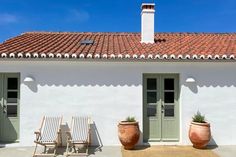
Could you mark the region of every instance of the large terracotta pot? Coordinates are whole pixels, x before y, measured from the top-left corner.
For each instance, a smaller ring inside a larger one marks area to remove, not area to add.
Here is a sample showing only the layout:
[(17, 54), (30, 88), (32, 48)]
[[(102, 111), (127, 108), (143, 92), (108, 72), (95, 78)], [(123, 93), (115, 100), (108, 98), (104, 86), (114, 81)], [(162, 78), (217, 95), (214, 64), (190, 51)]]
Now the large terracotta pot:
[(138, 122), (133, 122), (121, 121), (118, 126), (118, 136), (121, 143), (124, 147), (124, 149), (133, 149), (135, 145), (138, 141), (140, 136), (140, 132)]
[(205, 148), (208, 143), (209, 143), (211, 136), (210, 124), (208, 123), (203, 123), (191, 122), (189, 132), (189, 138), (193, 145), (193, 147), (200, 149)]

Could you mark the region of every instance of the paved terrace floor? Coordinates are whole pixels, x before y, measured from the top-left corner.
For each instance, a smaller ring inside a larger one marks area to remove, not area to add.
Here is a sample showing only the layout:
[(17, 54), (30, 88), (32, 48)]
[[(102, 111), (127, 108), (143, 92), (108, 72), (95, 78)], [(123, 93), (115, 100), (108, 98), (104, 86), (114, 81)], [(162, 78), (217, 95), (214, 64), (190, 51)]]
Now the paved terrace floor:
[[(89, 157), (236, 157), (236, 146), (222, 146), (214, 147), (204, 150), (200, 150), (193, 148), (189, 146), (162, 146), (142, 147), (138, 147), (134, 150), (128, 151), (118, 146), (109, 146), (105, 147), (102, 147), (101, 150), (91, 147), (89, 153), (90, 151), (90, 153)], [(1, 148), (0, 149), (0, 157), (32, 157), (32, 152), (33, 154), (34, 147), (3, 147)], [(59, 148), (58, 151), (58, 157), (64, 157), (65, 152), (65, 148)]]

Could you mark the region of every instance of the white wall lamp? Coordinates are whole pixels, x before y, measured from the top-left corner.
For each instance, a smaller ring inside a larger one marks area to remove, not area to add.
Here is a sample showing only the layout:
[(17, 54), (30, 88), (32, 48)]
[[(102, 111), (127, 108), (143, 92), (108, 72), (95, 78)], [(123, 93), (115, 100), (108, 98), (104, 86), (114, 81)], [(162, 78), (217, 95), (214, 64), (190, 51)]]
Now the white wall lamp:
[(28, 76), (24, 78), (24, 82), (34, 82), (36, 80), (33, 78), (34, 77)]
[(189, 77), (184, 81), (187, 83), (195, 83), (196, 81), (193, 77)]

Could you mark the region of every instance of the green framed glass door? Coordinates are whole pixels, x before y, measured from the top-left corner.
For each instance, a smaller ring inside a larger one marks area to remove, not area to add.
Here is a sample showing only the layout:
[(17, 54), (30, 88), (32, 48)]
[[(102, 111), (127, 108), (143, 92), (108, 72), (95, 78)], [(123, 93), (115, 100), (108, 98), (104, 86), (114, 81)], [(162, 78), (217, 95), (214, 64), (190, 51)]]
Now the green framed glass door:
[(3, 73), (5, 74), (0, 74), (0, 141), (3, 142), (14, 142), (18, 140), (19, 128), (19, 112), (20, 84), (20, 74), (18, 73)]
[(144, 74), (143, 77), (143, 134), (144, 142), (159, 141), (179, 141), (179, 102), (178, 104), (179, 98), (179, 74)]

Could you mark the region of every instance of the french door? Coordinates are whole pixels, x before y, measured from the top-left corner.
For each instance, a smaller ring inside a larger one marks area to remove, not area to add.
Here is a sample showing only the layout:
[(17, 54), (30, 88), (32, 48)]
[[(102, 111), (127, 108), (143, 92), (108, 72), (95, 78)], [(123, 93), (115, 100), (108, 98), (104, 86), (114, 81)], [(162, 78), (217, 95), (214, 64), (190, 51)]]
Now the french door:
[(20, 78), (20, 74), (18, 73), (4, 73), (0, 74), (0, 142), (14, 142), (18, 140), (19, 126), (19, 107), (20, 81), (19, 83)]
[(143, 77), (143, 129), (144, 133), (143, 134), (144, 142), (159, 141), (179, 141), (179, 102), (178, 104), (179, 98), (179, 74), (144, 74)]

